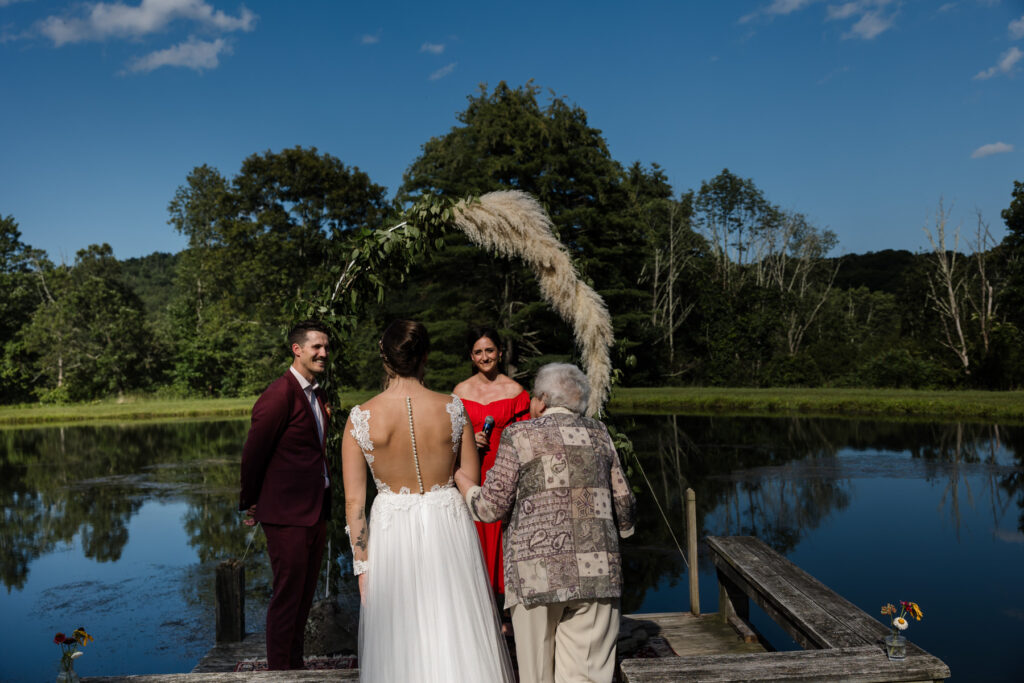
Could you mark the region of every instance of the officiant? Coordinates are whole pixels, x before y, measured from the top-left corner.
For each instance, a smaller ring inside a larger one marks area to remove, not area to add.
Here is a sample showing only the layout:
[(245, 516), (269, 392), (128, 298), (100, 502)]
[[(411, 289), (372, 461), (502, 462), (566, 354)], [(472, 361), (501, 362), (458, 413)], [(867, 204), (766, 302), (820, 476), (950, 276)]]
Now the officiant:
[(556, 680), (586, 680), (610, 682), (614, 674), (622, 579), (618, 539), (634, 534), (636, 503), (607, 429), (602, 422), (584, 415), (591, 390), (585, 374), (573, 364), (545, 364), (536, 375), (530, 402), (531, 420), (509, 425), (503, 433), (494, 464), (483, 486), (477, 486), (457, 472), (456, 481), (475, 520), (490, 523), (510, 516), (504, 538), (505, 607), (511, 611), (521, 683), (551, 683)]

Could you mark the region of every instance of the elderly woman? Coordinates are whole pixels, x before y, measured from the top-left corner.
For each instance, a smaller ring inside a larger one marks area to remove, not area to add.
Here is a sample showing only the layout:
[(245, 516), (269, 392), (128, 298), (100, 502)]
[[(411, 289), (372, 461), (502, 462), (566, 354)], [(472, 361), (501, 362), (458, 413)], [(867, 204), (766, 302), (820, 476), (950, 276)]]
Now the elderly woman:
[(474, 519), (490, 523), (511, 513), (504, 539), (505, 606), (511, 611), (521, 683), (572, 680), (612, 681), (620, 613), (621, 571), (618, 537), (629, 537), (634, 532), (635, 502), (606, 427), (599, 421), (583, 416), (590, 390), (585, 374), (570, 364), (548, 364), (538, 371), (531, 398), (531, 420), (509, 425), (503, 433), (494, 464), (482, 488), (457, 471), (456, 480)]

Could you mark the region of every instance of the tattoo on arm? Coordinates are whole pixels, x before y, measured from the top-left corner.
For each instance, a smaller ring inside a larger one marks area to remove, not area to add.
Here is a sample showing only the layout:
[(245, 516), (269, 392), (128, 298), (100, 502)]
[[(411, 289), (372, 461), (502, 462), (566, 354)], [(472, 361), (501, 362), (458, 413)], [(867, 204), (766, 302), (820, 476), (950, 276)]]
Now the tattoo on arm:
[(358, 514), (358, 521), (363, 522), (362, 527), (359, 531), (357, 538), (353, 545), (361, 550), (365, 551), (367, 547), (367, 526), (365, 523), (365, 510), (360, 510)]

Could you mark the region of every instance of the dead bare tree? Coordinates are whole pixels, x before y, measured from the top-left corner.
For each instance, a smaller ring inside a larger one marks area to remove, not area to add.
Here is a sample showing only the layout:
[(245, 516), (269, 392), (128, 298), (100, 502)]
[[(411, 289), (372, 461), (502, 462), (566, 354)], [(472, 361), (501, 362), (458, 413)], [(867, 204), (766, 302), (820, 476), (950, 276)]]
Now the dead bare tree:
[(656, 244), (664, 244), (664, 248), (652, 249), (652, 260), (644, 266), (643, 273), (651, 282), (651, 303), (650, 318), (652, 326), (660, 331), (659, 341), (667, 342), (670, 366), (675, 366), (675, 334), (695, 308), (695, 303), (685, 301), (679, 290), (683, 276), (695, 258), (693, 247), (695, 236), (690, 228), (689, 209), (685, 203), (672, 200), (663, 200), (648, 208), (645, 215), (648, 231)]
[(969, 376), (971, 371), (968, 339), (965, 331), (968, 313), (967, 294), (967, 276), (958, 249), (959, 229), (954, 229), (952, 250), (947, 248), (947, 228), (950, 212), (945, 210), (941, 198), (935, 220), (934, 234), (927, 226), (923, 228), (931, 244), (934, 268), (929, 275), (928, 282), (929, 286), (928, 299), (939, 317), (943, 332), (942, 344), (954, 353), (964, 373)]
[(973, 240), (969, 243), (975, 262), (975, 281), (967, 289), (967, 301), (973, 312), (972, 318), (977, 321), (983, 352), (987, 354), (990, 344), (991, 332), (996, 321), (997, 310), (994, 286), (989, 272), (987, 255), (996, 244), (992, 236), (988, 225), (983, 219), (981, 211), (976, 210), (977, 224)]
[(837, 243), (836, 235), (831, 230), (821, 230), (810, 224), (802, 214), (785, 211), (772, 229), (762, 232), (759, 247), (760, 258), (755, 265), (755, 277), (759, 286), (775, 289), (788, 302), (783, 315), (788, 354), (793, 357), (798, 353), (805, 335), (828, 298), (840, 265), (839, 260), (825, 272), (826, 278), (816, 277), (816, 272), (824, 268), (824, 258)]

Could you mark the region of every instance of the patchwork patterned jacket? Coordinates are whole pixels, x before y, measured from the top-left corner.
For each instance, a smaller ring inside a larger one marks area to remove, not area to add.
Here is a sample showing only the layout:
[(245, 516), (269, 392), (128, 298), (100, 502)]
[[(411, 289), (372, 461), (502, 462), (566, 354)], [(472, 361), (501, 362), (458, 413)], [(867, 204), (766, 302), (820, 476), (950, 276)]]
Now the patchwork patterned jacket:
[(505, 608), (521, 603), (528, 607), (565, 601), (620, 597), (622, 581), (618, 537), (628, 538), (634, 532), (635, 502), (606, 427), (601, 422), (560, 408), (550, 408), (539, 418), (510, 425), (503, 431), (494, 466), (488, 471), (484, 487), (472, 487), (465, 495), (474, 520), (490, 522), (505, 518), (511, 512), (503, 539), (506, 597)]

